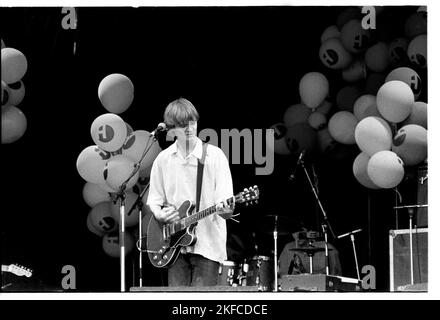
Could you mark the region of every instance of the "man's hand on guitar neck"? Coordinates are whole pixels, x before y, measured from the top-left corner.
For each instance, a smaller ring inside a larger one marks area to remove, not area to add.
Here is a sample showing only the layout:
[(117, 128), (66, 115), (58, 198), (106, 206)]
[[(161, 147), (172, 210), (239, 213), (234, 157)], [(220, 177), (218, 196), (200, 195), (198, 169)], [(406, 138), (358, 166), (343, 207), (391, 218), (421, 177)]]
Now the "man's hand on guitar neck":
[(233, 203), (230, 205), (227, 204), (226, 200), (224, 200), (222, 201), (216, 205), (217, 212), (222, 218), (227, 219), (231, 218), (233, 214), (234, 210), (235, 204)]

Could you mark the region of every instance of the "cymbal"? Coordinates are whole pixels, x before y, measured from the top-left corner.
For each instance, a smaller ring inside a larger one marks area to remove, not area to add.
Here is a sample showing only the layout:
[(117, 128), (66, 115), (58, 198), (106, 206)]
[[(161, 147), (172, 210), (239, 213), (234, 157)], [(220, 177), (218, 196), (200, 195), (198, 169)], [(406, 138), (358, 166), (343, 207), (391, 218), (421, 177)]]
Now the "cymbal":
[(300, 229), (298, 224), (293, 220), (284, 216), (278, 215), (266, 215), (257, 219), (258, 224), (257, 229), (263, 233), (272, 234), (276, 231), (278, 235), (289, 235)]

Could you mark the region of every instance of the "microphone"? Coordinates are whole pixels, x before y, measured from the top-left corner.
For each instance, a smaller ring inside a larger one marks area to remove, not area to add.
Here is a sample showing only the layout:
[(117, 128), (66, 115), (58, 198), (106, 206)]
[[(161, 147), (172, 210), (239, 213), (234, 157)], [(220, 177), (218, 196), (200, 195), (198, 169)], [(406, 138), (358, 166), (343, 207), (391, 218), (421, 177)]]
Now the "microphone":
[(296, 171), (299, 164), (301, 163), (306, 151), (304, 149), (300, 154), (297, 161), (295, 168), (293, 172), (289, 177), (289, 180), (294, 180), (295, 178)]
[(156, 137), (158, 133), (164, 131), (168, 130), (168, 129), (165, 123), (161, 122), (162, 123), (159, 123), (156, 129), (152, 132), (151, 133), (152, 136)]

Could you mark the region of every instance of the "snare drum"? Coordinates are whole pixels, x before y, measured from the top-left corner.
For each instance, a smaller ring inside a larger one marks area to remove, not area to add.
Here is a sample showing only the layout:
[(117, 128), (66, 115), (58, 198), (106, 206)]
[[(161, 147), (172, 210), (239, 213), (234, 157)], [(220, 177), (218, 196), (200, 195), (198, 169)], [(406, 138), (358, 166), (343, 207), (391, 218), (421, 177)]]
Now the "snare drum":
[(273, 259), (269, 257), (265, 256), (254, 256), (248, 263), (246, 275), (246, 286), (258, 286), (260, 291), (272, 291), (274, 288), (274, 268)]
[(223, 263), (220, 263), (219, 270), (218, 285), (221, 286), (230, 286), (238, 284), (238, 277), (240, 273), (240, 265), (235, 262), (231, 261), (223, 261)]

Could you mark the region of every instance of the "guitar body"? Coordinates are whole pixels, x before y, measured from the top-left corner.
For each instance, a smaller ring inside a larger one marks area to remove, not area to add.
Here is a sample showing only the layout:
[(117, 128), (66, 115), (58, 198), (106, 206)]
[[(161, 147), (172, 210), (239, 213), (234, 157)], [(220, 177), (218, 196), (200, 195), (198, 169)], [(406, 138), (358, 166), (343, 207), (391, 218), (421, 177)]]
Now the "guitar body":
[[(195, 224), (175, 233), (168, 237), (165, 237), (163, 230), (166, 225), (157, 221), (152, 214), (147, 229), (147, 251), (150, 262), (156, 267), (170, 267), (175, 262), (179, 255), (181, 247), (193, 245), (196, 241), (194, 230), (196, 226)], [(187, 200), (178, 208), (179, 216), (179, 220), (189, 216), (194, 212), (194, 206), (191, 201)]]

